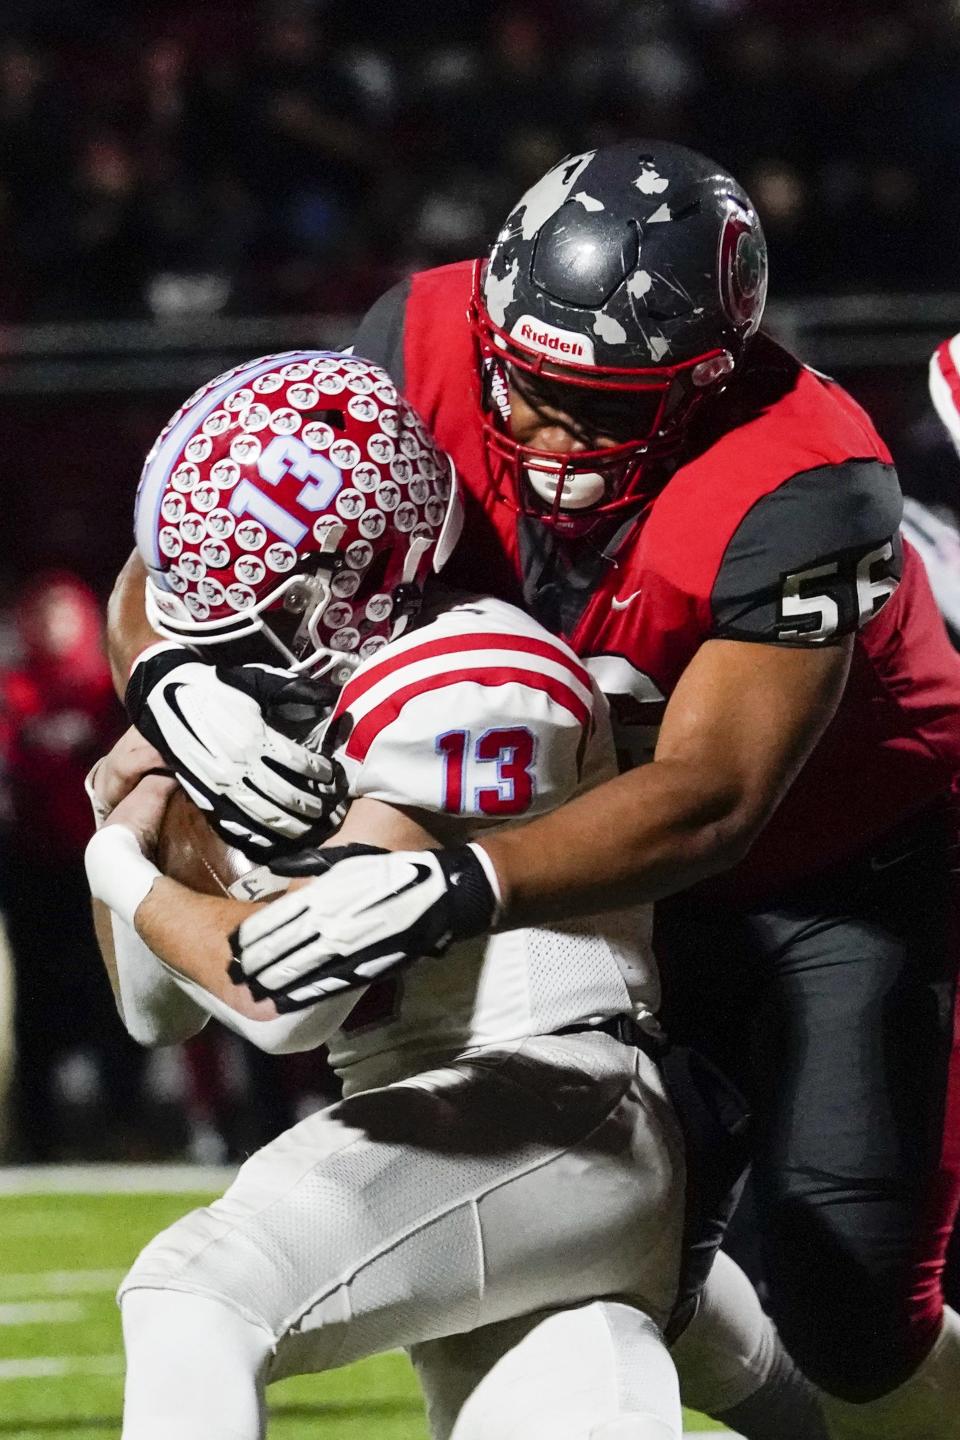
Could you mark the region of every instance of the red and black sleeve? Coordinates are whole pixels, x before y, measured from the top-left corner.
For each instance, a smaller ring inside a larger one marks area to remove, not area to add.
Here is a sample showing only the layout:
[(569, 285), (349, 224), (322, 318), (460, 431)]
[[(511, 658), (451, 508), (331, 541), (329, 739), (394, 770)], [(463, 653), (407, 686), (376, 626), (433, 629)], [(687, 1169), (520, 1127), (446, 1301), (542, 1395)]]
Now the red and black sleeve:
[(902, 548), (899, 535), (902, 498), (894, 466), (872, 457), (819, 466), (796, 474), (758, 499), (744, 515), (723, 551), (711, 591), (712, 637), (800, 646), (828, 643), (853, 632), (873, 617), (894, 591), (902, 574)]

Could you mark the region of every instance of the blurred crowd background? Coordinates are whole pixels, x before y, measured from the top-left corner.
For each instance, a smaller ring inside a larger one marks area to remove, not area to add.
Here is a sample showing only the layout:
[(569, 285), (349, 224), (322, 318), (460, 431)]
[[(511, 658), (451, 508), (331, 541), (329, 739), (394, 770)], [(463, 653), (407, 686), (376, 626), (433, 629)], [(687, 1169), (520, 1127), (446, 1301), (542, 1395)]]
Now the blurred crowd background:
[(771, 325), (809, 360), (836, 371), (877, 418), (911, 493), (955, 512), (960, 466), (927, 403), (924, 364), (935, 342), (960, 326), (960, 0), (455, 0), (396, 0), (389, 6), (332, 0), (4, 0), (0, 18), (0, 881), (9, 957), (0, 971), (0, 1031), (15, 1032), (15, 1047), (0, 1039), (0, 1095), (12, 1075), (4, 1155), (11, 1159), (183, 1155), (212, 1160), (241, 1153), (334, 1092), (320, 1057), (267, 1061), (212, 1030), (175, 1055), (145, 1056), (125, 1040), (92, 947), (80, 859), (89, 827), (81, 778), (123, 725), (101, 654), (101, 606), (129, 546), (133, 490), (144, 451), (167, 416), (196, 383), (254, 352), (346, 342), (353, 317), (410, 270), (482, 253), (522, 191), (564, 153), (636, 135), (677, 140), (709, 153), (745, 183), (762, 216), (771, 249)]
[[(677, 138), (718, 157), (743, 181), (763, 213), (773, 247), (775, 285), (780, 295), (853, 286), (950, 286), (956, 258), (944, 240), (960, 223), (960, 191), (948, 182), (960, 161), (960, 10), (942, 0), (511, 0), (502, 3), (399, 1), (391, 6), (302, 0), (138, 4), (88, 0), (81, 4), (19, 5), (25, 17), (0, 43), (0, 320), (159, 316), (186, 308), (241, 313), (362, 307), (402, 272), (476, 252), (489, 240), (517, 196), (559, 155), (629, 134)], [(5, 0), (3, 22), (17, 12), (19, 0)]]

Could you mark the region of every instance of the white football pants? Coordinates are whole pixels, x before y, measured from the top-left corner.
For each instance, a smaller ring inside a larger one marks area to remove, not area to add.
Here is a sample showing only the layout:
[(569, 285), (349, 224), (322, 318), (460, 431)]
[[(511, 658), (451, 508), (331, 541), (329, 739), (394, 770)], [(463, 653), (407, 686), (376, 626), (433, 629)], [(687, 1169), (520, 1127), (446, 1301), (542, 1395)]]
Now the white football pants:
[[(126, 1440), (147, 1440), (134, 1415), (139, 1390), (155, 1390), (155, 1349), (135, 1343), (132, 1320), (150, 1308), (139, 1291), (185, 1292), (231, 1309), (267, 1343), (258, 1385), (293, 1374), (327, 1370), (383, 1349), (414, 1345), (603, 1297), (623, 1297), (655, 1323), (649, 1327), (624, 1318), (631, 1306), (620, 1304), (612, 1331), (626, 1336), (621, 1345), (644, 1347), (669, 1315), (677, 1287), (685, 1181), (682, 1142), (656, 1066), (644, 1054), (601, 1033), (532, 1038), (507, 1047), (473, 1052), (444, 1067), (382, 1089), (360, 1093), (294, 1127), (248, 1160), (224, 1198), (181, 1219), (146, 1246), (120, 1290), (138, 1303), (124, 1314), (129, 1350)], [(597, 1431), (604, 1440), (658, 1440), (671, 1434), (671, 1401), (654, 1404), (656, 1428)], [(177, 1363), (167, 1364), (168, 1433), (189, 1434), (190, 1415), (177, 1409)], [(590, 1325), (595, 1336), (612, 1330), (607, 1316), (563, 1322), (563, 1327)], [(443, 1389), (430, 1379), (431, 1362), (417, 1358), (428, 1392)], [(671, 1362), (657, 1358), (650, 1371), (673, 1373)], [(534, 1351), (540, 1320), (525, 1343)]]
[[(622, 1302), (601, 1299), (567, 1310), (546, 1311), (415, 1347), (415, 1362), (425, 1394), (433, 1440), (680, 1440), (682, 1425), (676, 1373), (658, 1330), (643, 1313)], [(262, 1440), (267, 1433), (263, 1383), (271, 1353), (270, 1335), (219, 1302), (185, 1292), (142, 1290), (127, 1293), (122, 1305), (128, 1363), (123, 1440)]]

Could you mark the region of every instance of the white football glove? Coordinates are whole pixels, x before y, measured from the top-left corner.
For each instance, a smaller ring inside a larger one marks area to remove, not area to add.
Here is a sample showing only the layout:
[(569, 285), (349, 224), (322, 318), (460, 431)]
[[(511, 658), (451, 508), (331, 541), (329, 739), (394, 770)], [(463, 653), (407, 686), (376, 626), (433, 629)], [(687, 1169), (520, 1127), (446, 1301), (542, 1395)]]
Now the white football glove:
[(236, 983), (245, 983), (256, 998), (272, 998), (281, 1012), (303, 1008), (339, 991), (371, 984), (422, 956), (441, 956), (452, 943), (486, 932), (495, 923), (500, 905), (495, 873), (486, 853), (475, 844), (448, 850), (384, 852), (359, 844), (320, 850), (283, 866), (287, 873), (326, 870), (311, 882), (248, 917), (231, 937), (232, 961), (229, 973)]
[(125, 699), (130, 718), (144, 737), (160, 751), (180, 782), (224, 841), (256, 859), (264, 860), (325, 838), (343, 816), (346, 786), (342, 769), (330, 758), (295, 741), (268, 722), (294, 711), (301, 727), (314, 728), (330, 705), (325, 688), (270, 667), (249, 665), (229, 669), (199, 662), (185, 647), (173, 646), (147, 652), (132, 672)]

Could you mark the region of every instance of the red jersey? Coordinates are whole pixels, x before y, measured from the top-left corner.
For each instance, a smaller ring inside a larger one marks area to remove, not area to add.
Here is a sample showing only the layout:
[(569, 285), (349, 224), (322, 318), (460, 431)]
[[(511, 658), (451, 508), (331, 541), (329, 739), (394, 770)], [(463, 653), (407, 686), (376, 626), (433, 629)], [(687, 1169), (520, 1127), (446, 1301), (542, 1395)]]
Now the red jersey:
[(25, 652), (17, 668), (0, 674), (0, 737), (3, 741), (10, 788), (17, 852), (47, 863), (79, 862), (94, 825), (82, 782), (92, 763), (110, 747), (119, 734), (122, 711), (113, 692), (109, 668), (101, 647), (99, 606), (93, 593), (69, 572), (46, 572), (36, 576), (20, 597), (16, 612), (17, 627)]
[(79, 859), (94, 828), (83, 781), (91, 766), (118, 737), (122, 716), (105, 666), (102, 674), (74, 687), (49, 682), (49, 676), (32, 671), (29, 664), (22, 669), (0, 675), (0, 721), (9, 731), (8, 765), (17, 851), (50, 862)]
[(649, 759), (665, 704), (700, 645), (711, 637), (807, 647), (857, 632), (851, 672), (838, 712), (791, 791), (744, 863), (712, 885), (733, 893), (760, 895), (856, 852), (949, 787), (960, 766), (960, 659), (950, 645), (919, 559), (899, 538), (901, 498), (891, 456), (864, 412), (838, 385), (801, 364), (766, 336), (756, 339), (742, 370), (690, 436), (686, 450), (644, 510), (596, 543), (560, 541), (535, 518), (520, 516), (497, 497), (489, 472), (480, 421), (480, 375), (467, 315), (472, 266), (468, 261), (415, 275), (380, 300), (361, 324), (355, 352), (386, 367), (456, 464), (469, 502), (464, 537), (451, 565), (453, 583), (521, 603), (566, 640), (585, 661), (610, 699), (625, 764)]

